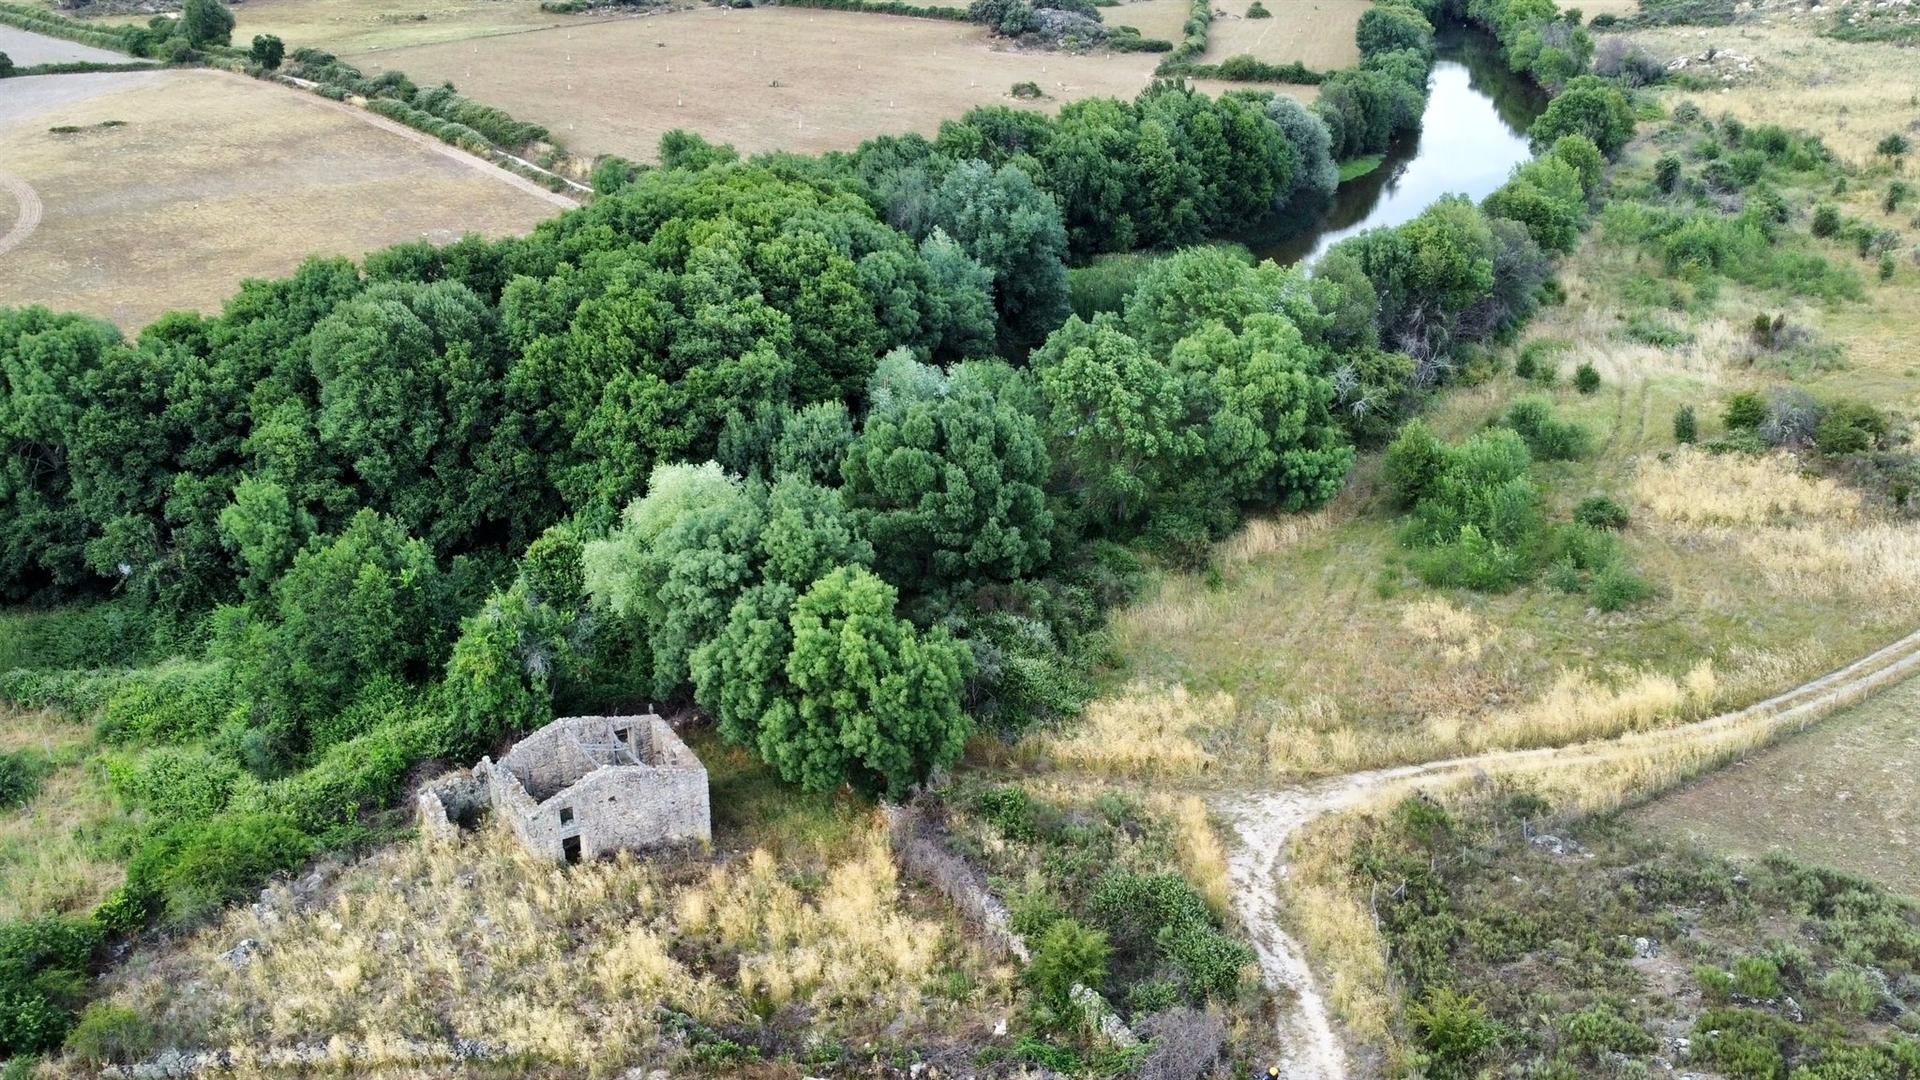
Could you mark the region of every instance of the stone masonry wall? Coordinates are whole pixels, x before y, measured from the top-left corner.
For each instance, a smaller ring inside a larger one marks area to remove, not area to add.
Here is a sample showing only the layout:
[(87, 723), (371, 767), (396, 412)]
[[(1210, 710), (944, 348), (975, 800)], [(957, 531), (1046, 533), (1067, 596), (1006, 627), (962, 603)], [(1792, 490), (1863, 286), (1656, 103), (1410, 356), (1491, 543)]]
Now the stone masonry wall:
[[(529, 849), (557, 860), (567, 858), (567, 840), (578, 837), (580, 859), (687, 840), (707, 841), (712, 837), (707, 773), (697, 758), (662, 719), (652, 715), (640, 717), (584, 717), (559, 720), (517, 744), (498, 764), (484, 758), (474, 772), (486, 785), (493, 810)], [(578, 743), (607, 744), (617, 733), (644, 765), (607, 764), (590, 761)]]

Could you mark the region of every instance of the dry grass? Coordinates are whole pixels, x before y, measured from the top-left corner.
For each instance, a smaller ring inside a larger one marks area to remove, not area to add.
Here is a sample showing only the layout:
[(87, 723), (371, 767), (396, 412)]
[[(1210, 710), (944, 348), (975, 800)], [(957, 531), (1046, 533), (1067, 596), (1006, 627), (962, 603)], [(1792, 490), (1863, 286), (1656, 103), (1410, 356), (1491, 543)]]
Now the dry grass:
[[(519, 0), (436, 0), (409, 5), (386, 0), (250, 0), (233, 6), (236, 24), (232, 40), (242, 45), (258, 34), (280, 35), (290, 49), (314, 46), (354, 62), (367, 53), (404, 46), (489, 37), (560, 25), (584, 29), (603, 20), (599, 18), (556, 15), (540, 11), (538, 3)], [(99, 23), (145, 23), (150, 14), (100, 16)]]
[(1229, 723), (1235, 711), (1235, 701), (1227, 694), (1195, 695), (1182, 686), (1158, 686), (1143, 682), (1129, 685), (1123, 692), (1092, 703), (1081, 720), (1064, 733), (1031, 736), (1020, 752), (1049, 758), (1061, 764), (1109, 777), (1196, 776), (1213, 768), (1216, 759), (1200, 744), (1199, 735)]
[[(1072, 55), (1021, 51), (996, 44), (983, 28), (960, 23), (856, 13), (773, 7), (749, 10), (706, 7), (646, 18), (612, 20), (576, 32), (560, 29), (393, 50), (355, 58), (368, 70), (397, 68), (424, 85), (448, 79), (478, 99), (548, 127), (556, 140), (582, 153), (617, 153), (639, 160), (656, 160), (659, 135), (682, 127), (748, 152), (848, 150), (874, 135), (936, 131), (939, 123), (986, 103), (1052, 110), (1069, 101), (1099, 95), (1131, 98), (1148, 85), (1157, 56), (1148, 53)], [(1029, 105), (1009, 96), (1013, 83), (1039, 83), (1050, 99)]]
[(1152, 800), (1152, 810), (1168, 823), (1179, 849), (1182, 873), (1199, 891), (1216, 913), (1224, 919), (1231, 917), (1231, 888), (1226, 853), (1205, 802), (1197, 796), (1157, 793)]
[[(100, 849), (105, 839), (124, 818), (97, 768), (85, 762), (61, 766), (43, 778), (38, 794), (26, 804), (0, 814), (0, 921), (58, 913), (83, 913), (91, 910), (124, 880), (124, 866)], [(11, 749), (38, 744), (52, 750), (71, 745), (64, 734), (52, 734), (36, 719), (35, 738), (21, 735), (12, 716), (0, 723), (1, 740)]]
[[(1404, 1065), (1409, 1049), (1400, 1039), (1402, 998), (1386, 961), (1387, 951), (1368, 897), (1359, 890), (1349, 868), (1365, 815), (1377, 815), (1416, 792), (1454, 807), (1481, 795), (1493, 784), (1508, 781), (1544, 797), (1560, 817), (1570, 818), (1615, 810), (1669, 788), (1772, 741), (1791, 725), (1772, 715), (1756, 715), (1678, 740), (1661, 732), (1625, 736), (1616, 743), (1592, 745), (1557, 756), (1522, 755), (1381, 786), (1359, 806), (1321, 818), (1297, 832), (1288, 845), (1289, 872), (1280, 878), (1283, 906), (1338, 1015), (1363, 1044)], [(1743, 683), (1771, 676), (1771, 671), (1743, 673)]]
[[(1713, 49), (1722, 57), (1715, 70), (1731, 75), (1715, 93), (1689, 95), (1712, 117), (1727, 111), (1751, 123), (1783, 123), (1817, 133), (1843, 158), (1858, 165), (1870, 162), (1876, 142), (1889, 132), (1903, 130), (1920, 115), (1912, 100), (1920, 91), (1920, 68), (1913, 63), (1912, 51), (1895, 44), (1846, 43), (1818, 35), (1832, 16), (1829, 8), (1808, 9), (1798, 4), (1755, 12), (1726, 27), (1679, 27), (1634, 32), (1631, 36), (1664, 59), (1682, 56), (1698, 57)], [(1730, 72), (1724, 53), (1753, 60), (1753, 70), (1743, 73)], [(1782, 99), (1792, 100), (1791, 115), (1782, 114)]]
[(1845, 524), (1859, 517), (1863, 505), (1860, 496), (1834, 479), (1807, 474), (1793, 455), (1784, 452), (1760, 457), (1732, 454), (1712, 454), (1684, 447), (1663, 461), (1645, 463), (1635, 477), (1632, 491), (1639, 504), (1659, 522), (1682, 527), (1714, 526), (1789, 527), (1812, 523), (1816, 518)]
[[(469, 231), (494, 236), (524, 232), (556, 211), (553, 206), (477, 170), (471, 159), (456, 159), (380, 129), (309, 94), (201, 71), (144, 75), (77, 75), (8, 81), (9, 91), (34, 98), (50, 88), (40, 107), (23, 118), (15, 100), (5, 106), (17, 122), (0, 130), (0, 163), (38, 190), (45, 216), (37, 231), (0, 262), (0, 298), (102, 316), (132, 329), (171, 309), (216, 310), (243, 278), (283, 276), (309, 255), (358, 255), (404, 240), (450, 241)], [(69, 135), (50, 132), (56, 125), (87, 129)]]
[[(1281, 0), (1266, 5), (1273, 17), (1265, 19), (1246, 19), (1243, 14), (1250, 0), (1235, 0), (1228, 4), (1216, 3), (1203, 62), (1217, 63), (1232, 56), (1246, 54), (1268, 63), (1283, 64), (1297, 61), (1315, 70), (1336, 70), (1356, 65), (1360, 57), (1354, 34), (1359, 18), (1372, 4), (1372, 0)], [(1179, 33), (1169, 37), (1178, 42)]]
[[(473, 1038), (524, 1064), (518, 1075), (617, 1075), (627, 1067), (669, 1063), (674, 1053), (661, 1032), (661, 1008), (676, 1010), (724, 1030), (757, 1027), (765, 1018), (802, 1016), (820, 1038), (875, 1036), (881, 1026), (932, 1023), (950, 1031), (1010, 994), (1010, 973), (981, 961), (944, 921), (910, 910), (885, 845), (884, 831), (876, 825), (826, 871), (824, 880), (804, 889), (766, 852), (703, 873), (697, 864), (620, 859), (568, 868), (533, 858), (497, 829), (444, 844), (392, 847), (348, 869), (326, 899), (304, 906), (279, 886), (265, 904), (239, 910), (177, 946), (144, 954), (109, 978), (109, 999), (151, 1018), (165, 1040), (184, 1047), (231, 1048), (244, 1063), (302, 1041), (418, 1058), (417, 1044)], [(957, 966), (974, 980), (960, 1000), (934, 989)], [(243, 938), (258, 942), (258, 953), (241, 965), (221, 957)], [(456, 1065), (413, 1061), (420, 1075), (461, 1075)]]
[(1488, 625), (1471, 612), (1456, 606), (1446, 598), (1437, 596), (1417, 600), (1406, 608), (1401, 619), (1402, 626), (1418, 640), (1437, 650), (1442, 662), (1450, 666), (1477, 661), (1498, 642), (1501, 628)]
[(1831, 479), (1805, 474), (1790, 454), (1750, 457), (1686, 451), (1644, 467), (1634, 481), (1634, 497), (1675, 541), (1734, 552), (1759, 570), (1774, 589), (1798, 597), (1851, 597), (1879, 606), (1906, 606), (1920, 596), (1920, 523), (1882, 520), (1869, 513), (1858, 493)]
[(1680, 679), (1655, 671), (1627, 671), (1607, 678), (1579, 669), (1562, 671), (1537, 699), (1473, 716), (1449, 713), (1430, 714), (1419, 726), (1386, 731), (1355, 725), (1330, 706), (1276, 710), (1265, 737), (1267, 771), (1277, 777), (1325, 775), (1396, 763), (1435, 760), (1489, 751), (1562, 745), (1682, 723), (1703, 716), (1719, 698), (1719, 683), (1709, 662), (1702, 661)]
[(1116, 7), (1102, 8), (1102, 19), (1108, 24), (1134, 26), (1145, 37), (1179, 42), (1183, 36), (1184, 25), (1189, 16), (1191, 5), (1187, 0), (1125, 0)]

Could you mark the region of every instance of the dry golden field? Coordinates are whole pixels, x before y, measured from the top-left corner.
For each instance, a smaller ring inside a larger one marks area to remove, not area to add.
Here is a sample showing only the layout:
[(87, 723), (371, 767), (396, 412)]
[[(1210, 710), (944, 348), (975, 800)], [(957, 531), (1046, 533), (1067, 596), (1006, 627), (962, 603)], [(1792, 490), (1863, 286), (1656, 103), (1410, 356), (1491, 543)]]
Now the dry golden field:
[[(1817, 33), (1830, 17), (1824, 9), (1808, 11), (1793, 7), (1747, 15), (1732, 25), (1720, 27), (1679, 27), (1634, 31), (1628, 36), (1664, 60), (1690, 57), (1688, 68), (1724, 84), (1719, 90), (1692, 96), (1710, 116), (1729, 112), (1751, 123), (1781, 122), (1821, 134), (1827, 145), (1852, 164), (1865, 164), (1872, 158), (1874, 145), (1889, 132), (1907, 131), (1920, 115), (1920, 66), (1912, 49), (1889, 43), (1846, 43)], [(1701, 60), (1712, 50), (1713, 61)]]
[(1182, 38), (1184, 25), (1191, 11), (1191, 5), (1185, 0), (1124, 0), (1119, 5), (1101, 9), (1101, 16), (1109, 25), (1130, 25), (1139, 30), (1143, 36), (1177, 42)]
[[(411, 3), (388, 0), (244, 0), (231, 6), (236, 19), (233, 41), (242, 44), (258, 33), (280, 35), (290, 49), (313, 46), (348, 58), (380, 49), (514, 33), (560, 24), (584, 24), (599, 20), (541, 12), (537, 0), (421, 0)], [(98, 21), (105, 23), (146, 23), (148, 14), (98, 16)]]
[[(1074, 99), (1101, 95), (1131, 98), (1149, 83), (1157, 57), (1147, 53), (1083, 55), (1018, 51), (996, 44), (984, 29), (966, 24), (869, 14), (771, 7), (751, 10), (705, 8), (492, 38), (391, 50), (351, 58), (367, 72), (396, 68), (424, 85), (449, 79), (465, 93), (549, 128), (556, 141), (579, 153), (615, 153), (639, 160), (655, 160), (659, 136), (683, 127), (746, 152), (847, 150), (878, 134), (936, 131), (939, 124), (982, 104), (1008, 104), (1053, 110)], [(1009, 96), (1013, 83), (1036, 81), (1050, 98), (1027, 106)]]
[(0, 106), (0, 164), (34, 190), (44, 216), (0, 264), (0, 301), (98, 315), (133, 330), (172, 308), (215, 311), (244, 278), (284, 275), (310, 255), (360, 255), (394, 243), (423, 239), (446, 243), (469, 231), (494, 236), (525, 232), (560, 209), (548, 192), (416, 133), (316, 97), (234, 76), (204, 71), (53, 76), (10, 80)]
[(1334, 70), (1353, 66), (1360, 60), (1354, 32), (1360, 17), (1372, 4), (1372, 0), (1278, 0), (1264, 4), (1273, 16), (1266, 19), (1246, 19), (1243, 14), (1250, 0), (1215, 4), (1215, 15), (1209, 30), (1209, 45), (1201, 60), (1212, 64), (1245, 53), (1267, 63), (1282, 64), (1296, 61), (1316, 70)]

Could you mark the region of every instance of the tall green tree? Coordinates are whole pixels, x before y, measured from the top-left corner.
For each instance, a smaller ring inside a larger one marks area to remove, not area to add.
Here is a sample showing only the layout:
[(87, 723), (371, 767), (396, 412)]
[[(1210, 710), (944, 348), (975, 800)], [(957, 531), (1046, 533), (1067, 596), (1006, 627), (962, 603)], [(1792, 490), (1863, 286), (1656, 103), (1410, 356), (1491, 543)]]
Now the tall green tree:
[(900, 795), (931, 772), (956, 762), (972, 729), (960, 706), (960, 695), (969, 663), (966, 649), (939, 629), (923, 634), (895, 615), (896, 590), (870, 571), (843, 567), (816, 581), (793, 605), (791, 620), (792, 647), (784, 669), (791, 692), (762, 717), (759, 734), (760, 751), (784, 778), (812, 790), (829, 790), (847, 782), (862, 790)]
[(764, 507), (743, 482), (709, 462), (703, 465), (662, 465), (653, 471), (646, 495), (629, 505), (618, 527), (606, 539), (587, 544), (584, 555), (586, 587), (596, 604), (645, 627), (651, 653), (655, 695), (669, 698), (688, 684), (693, 650), (718, 633), (737, 597), (758, 579)]
[(1017, 343), (1037, 341), (1066, 314), (1066, 265), (1067, 243), (1058, 205), (1035, 185), (1027, 173), (1011, 165), (993, 169), (982, 162), (966, 162), (955, 167), (936, 190), (932, 217), (934, 223), (993, 275), (995, 305), (1004, 332)]
[(196, 48), (229, 45), (235, 21), (231, 11), (219, 0), (186, 0), (181, 13), (180, 26), (181, 32), (188, 42)]
[(1043, 490), (1052, 468), (1044, 439), (1032, 417), (1004, 402), (983, 381), (986, 376), (963, 365), (950, 379), (934, 374), (931, 391), (915, 397), (897, 397), (871, 414), (844, 462), (845, 490), (880, 555), (881, 570), (912, 593), (989, 581), (1013, 581), (1034, 572), (1050, 556), (1053, 521)]

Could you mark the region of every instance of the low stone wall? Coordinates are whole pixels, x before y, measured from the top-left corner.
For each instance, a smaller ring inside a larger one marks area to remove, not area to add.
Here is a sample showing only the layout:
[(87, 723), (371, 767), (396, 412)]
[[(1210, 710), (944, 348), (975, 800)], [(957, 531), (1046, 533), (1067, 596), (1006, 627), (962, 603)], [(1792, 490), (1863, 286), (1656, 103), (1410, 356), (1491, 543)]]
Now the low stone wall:
[(900, 866), (941, 891), (999, 954), (1024, 964), (1031, 960), (1025, 940), (1012, 929), (1008, 910), (987, 885), (984, 875), (950, 849), (943, 828), (932, 820), (918, 805), (886, 806), (892, 852)]

